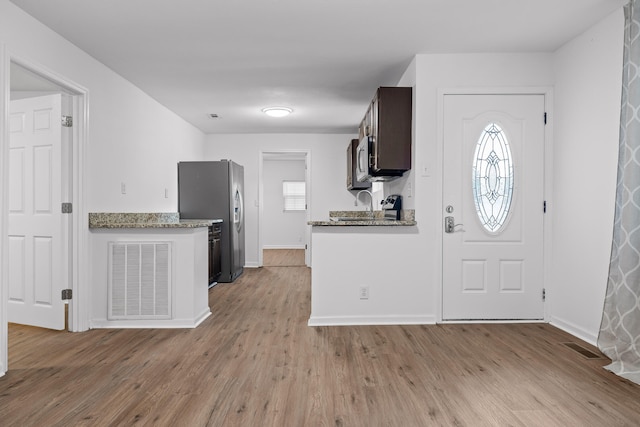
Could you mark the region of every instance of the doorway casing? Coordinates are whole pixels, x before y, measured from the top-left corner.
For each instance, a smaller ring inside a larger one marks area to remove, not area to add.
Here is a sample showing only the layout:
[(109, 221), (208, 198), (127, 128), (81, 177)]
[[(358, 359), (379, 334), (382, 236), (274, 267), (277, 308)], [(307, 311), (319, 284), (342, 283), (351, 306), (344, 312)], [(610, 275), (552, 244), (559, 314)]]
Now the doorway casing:
[(9, 131), (8, 127), (10, 95), (10, 72), (11, 62), (49, 81), (59, 87), (61, 91), (71, 97), (74, 124), (72, 130), (72, 153), (69, 174), (71, 182), (70, 192), (72, 207), (70, 232), (71, 236), (70, 267), (68, 288), (72, 289), (73, 297), (69, 303), (69, 330), (75, 332), (88, 330), (90, 299), (87, 283), (88, 273), (88, 219), (85, 213), (84, 200), (85, 164), (89, 103), (89, 90), (48, 69), (41, 65), (31, 62), (12, 53), (4, 45), (0, 45), (0, 159), (0, 210), (2, 214), (0, 218), (0, 377), (8, 370), (8, 321), (7, 314), (8, 284), (8, 217), (5, 213), (8, 209), (9, 187)]
[[(311, 189), (311, 151), (302, 149), (298, 150), (293, 149), (274, 150), (270, 150), (260, 151), (259, 168), (258, 218), (258, 266), (263, 266), (263, 220), (264, 214), (263, 210), (264, 202), (264, 178), (263, 171), (265, 159), (290, 159), (295, 158), (300, 160), (304, 160), (305, 164), (306, 202), (307, 206), (306, 213), (306, 222), (310, 221), (311, 203), (311, 199), (310, 195)], [(307, 224), (305, 235), (306, 244), (305, 257), (305, 264), (310, 267), (311, 265), (311, 228)]]

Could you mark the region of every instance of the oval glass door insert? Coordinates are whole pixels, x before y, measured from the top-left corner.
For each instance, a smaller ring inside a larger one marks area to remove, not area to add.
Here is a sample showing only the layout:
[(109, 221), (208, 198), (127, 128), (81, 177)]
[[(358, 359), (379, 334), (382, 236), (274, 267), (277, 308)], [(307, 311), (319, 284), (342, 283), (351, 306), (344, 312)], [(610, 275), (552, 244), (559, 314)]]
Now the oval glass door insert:
[(513, 160), (507, 138), (502, 128), (497, 123), (490, 123), (482, 131), (477, 143), (473, 160), (472, 171), (472, 192), (478, 217), (483, 227), (490, 233), (498, 233), (505, 225), (509, 215), (514, 189)]

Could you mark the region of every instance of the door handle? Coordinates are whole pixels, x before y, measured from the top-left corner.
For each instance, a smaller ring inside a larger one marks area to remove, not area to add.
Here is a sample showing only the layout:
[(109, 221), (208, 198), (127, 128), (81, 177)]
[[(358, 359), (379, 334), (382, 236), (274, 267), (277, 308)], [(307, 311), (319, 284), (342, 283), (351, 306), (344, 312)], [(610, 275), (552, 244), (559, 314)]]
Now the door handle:
[(459, 226), (462, 226), (462, 224), (455, 224), (455, 221), (453, 216), (446, 216), (444, 220), (444, 229), (445, 233), (453, 233), (455, 232), (455, 228)]

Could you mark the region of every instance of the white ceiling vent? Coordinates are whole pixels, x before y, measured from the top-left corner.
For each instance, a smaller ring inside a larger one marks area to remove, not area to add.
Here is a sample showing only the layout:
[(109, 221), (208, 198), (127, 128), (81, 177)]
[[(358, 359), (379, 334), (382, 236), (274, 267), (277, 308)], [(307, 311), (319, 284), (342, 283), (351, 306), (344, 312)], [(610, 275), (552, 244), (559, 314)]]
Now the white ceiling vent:
[(171, 319), (171, 313), (171, 244), (167, 242), (109, 242), (109, 249), (108, 318), (112, 320), (133, 319)]

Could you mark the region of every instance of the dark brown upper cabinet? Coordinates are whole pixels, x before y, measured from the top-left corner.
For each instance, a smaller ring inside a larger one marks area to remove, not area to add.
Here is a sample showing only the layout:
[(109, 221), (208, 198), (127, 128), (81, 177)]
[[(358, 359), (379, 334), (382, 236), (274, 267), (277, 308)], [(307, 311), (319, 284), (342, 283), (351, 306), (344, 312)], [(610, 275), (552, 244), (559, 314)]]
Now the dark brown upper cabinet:
[(359, 127), (359, 138), (361, 142), (367, 136), (369, 141), (369, 153), (368, 157), (369, 169), (369, 181), (396, 179), (411, 168), (412, 120), (412, 87), (379, 87)]

